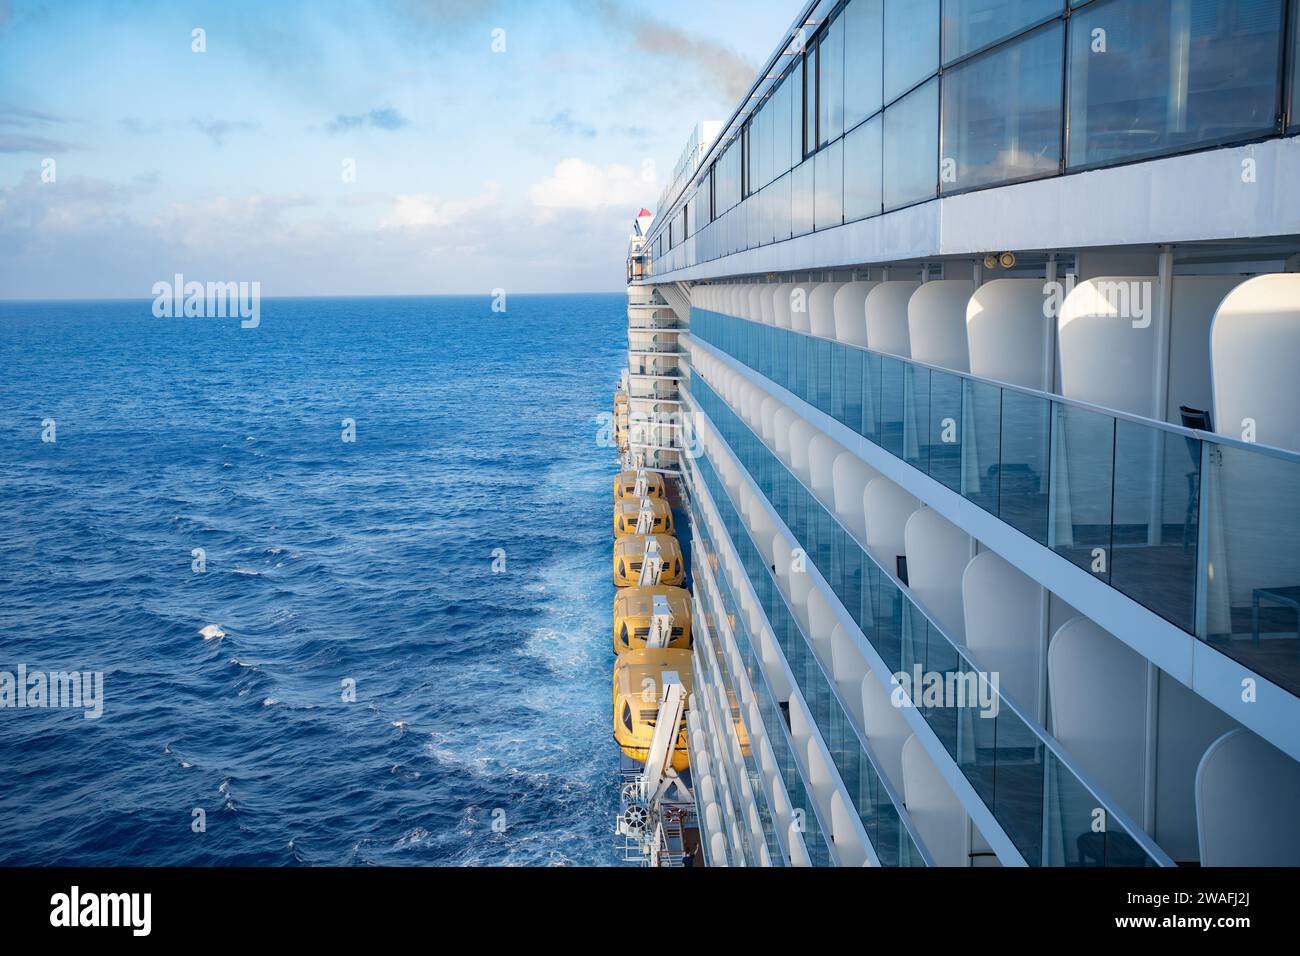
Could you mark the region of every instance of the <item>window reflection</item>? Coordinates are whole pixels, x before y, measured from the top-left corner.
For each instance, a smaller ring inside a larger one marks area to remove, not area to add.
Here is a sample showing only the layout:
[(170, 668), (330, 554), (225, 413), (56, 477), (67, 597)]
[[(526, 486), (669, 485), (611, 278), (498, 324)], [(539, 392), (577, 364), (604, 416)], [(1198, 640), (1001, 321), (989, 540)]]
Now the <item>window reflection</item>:
[(1060, 155), (1063, 56), (1062, 23), (1058, 22), (953, 69), (946, 74), (943, 86), (943, 156), (940, 164), (942, 189), (952, 191), (1058, 172)]
[(1052, 16), (1060, 16), (1064, 10), (1063, 0), (943, 0), (942, 40), (943, 44), (943, 60), (947, 63), (1011, 36)]
[(937, 71), (939, 55), (939, 33), (940, 19), (939, 0), (887, 0), (884, 12), (884, 97), (886, 102), (891, 102)]
[(1074, 167), (1121, 161), (1266, 133), (1274, 129), (1282, 0), (1102, 0), (1078, 10), (1072, 19), (1070, 48), (1070, 128), (1069, 164)]
[(878, 115), (851, 132), (844, 140), (844, 220), (848, 222), (880, 214), (882, 210), (882, 181), (881, 174), (883, 117)]
[(937, 77), (887, 108), (884, 113), (884, 128), (883, 167), (885, 208), (889, 210), (934, 197), (936, 192), (938, 137), (938, 82)]
[(850, 129), (866, 118), (878, 112), (883, 104), (883, 52), (882, 41), (884, 0), (852, 0), (842, 14), (844, 22), (845, 128)]

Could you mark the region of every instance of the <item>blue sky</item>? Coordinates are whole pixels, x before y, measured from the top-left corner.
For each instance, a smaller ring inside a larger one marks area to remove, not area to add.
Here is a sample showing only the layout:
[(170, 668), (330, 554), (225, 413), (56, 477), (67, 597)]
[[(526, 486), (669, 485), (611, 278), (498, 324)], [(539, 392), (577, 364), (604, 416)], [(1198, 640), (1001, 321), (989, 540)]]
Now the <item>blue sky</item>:
[[(639, 205), (653, 206), (696, 120), (726, 117), (800, 6), (799, 0), (663, 0), (650, 4), (611, 0), (98, 0), (0, 0), (0, 298), (148, 297), (153, 283), (179, 272), (194, 280), (261, 281), (263, 295), (418, 294), (462, 292), (611, 290), (621, 288), (627, 231)], [(207, 52), (193, 52), (193, 29), (203, 29)]]

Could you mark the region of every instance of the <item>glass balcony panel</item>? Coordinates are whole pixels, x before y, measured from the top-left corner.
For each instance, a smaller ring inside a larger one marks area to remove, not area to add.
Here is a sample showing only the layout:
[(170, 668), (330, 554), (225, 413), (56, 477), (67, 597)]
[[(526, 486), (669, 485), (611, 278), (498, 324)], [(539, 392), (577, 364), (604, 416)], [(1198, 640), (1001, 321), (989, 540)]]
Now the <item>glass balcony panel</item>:
[(1214, 647), (1294, 694), (1300, 694), (1300, 546), (1300, 462), (1274, 457), (1261, 451), (1237, 445), (1214, 445), (1206, 456), (1203, 505), (1208, 539), (1203, 543), (1201, 579), (1209, 582), (1197, 631)]
[(929, 473), (930, 411), (930, 368), (908, 363), (903, 366), (904, 388), (904, 411), (903, 458), (911, 466), (924, 473)]
[(1189, 633), (1194, 631), (1196, 563), (1198, 535), (1202, 447), (1201, 441), (1125, 420), (1117, 420), (1113, 549), (1111, 557), (1111, 585)]
[(1056, 552), (1102, 580), (1109, 581), (1111, 554), (1112, 491), (1114, 468), (1115, 419), (1077, 406), (1054, 404), (1052, 435), (1052, 464), (1051, 475), (1052, 523), (1049, 529), (1049, 544)]
[(881, 431), (882, 418), (881, 414), (882, 402), (882, 360), (879, 354), (863, 351), (861, 355), (863, 409), (862, 414), (862, 425), (859, 430), (862, 435), (875, 444), (884, 447)]
[(963, 411), (963, 379), (958, 376), (931, 370), (930, 377), (929, 439), (929, 475), (953, 491), (961, 495), (964, 430)]
[(1007, 389), (1002, 392), (1001, 455), (998, 467), (999, 487), (998, 515), (1005, 522), (1041, 544), (1047, 544), (1050, 511), (1049, 486), (1049, 468), (1051, 440), (1051, 403), (1048, 399)]
[(963, 496), (993, 514), (998, 514), (1000, 476), (1001, 412), (1003, 390), (993, 384), (967, 379), (963, 383), (963, 400), (962, 411), (966, 434), (963, 442), (962, 487)]
[(879, 445), (899, 459), (904, 458), (905, 440), (905, 371), (908, 364), (892, 357), (880, 356), (881, 407), (881, 418), (879, 430)]

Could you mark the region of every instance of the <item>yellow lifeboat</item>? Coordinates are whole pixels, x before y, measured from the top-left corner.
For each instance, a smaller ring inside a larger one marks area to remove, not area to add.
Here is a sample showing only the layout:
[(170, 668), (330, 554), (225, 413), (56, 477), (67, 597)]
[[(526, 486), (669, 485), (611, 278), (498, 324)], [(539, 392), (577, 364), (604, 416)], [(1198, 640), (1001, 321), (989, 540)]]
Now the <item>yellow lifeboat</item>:
[[(662, 691), (662, 676), (668, 672), (676, 672), (688, 700), (692, 687), (691, 652), (683, 649), (643, 649), (627, 651), (616, 659), (613, 675), (613, 716), (614, 738), (627, 756), (642, 763), (647, 759), (655, 728)], [(689, 767), (686, 722), (683, 714), (674, 747), (671, 766), (679, 773)]]
[(666, 534), (630, 535), (616, 539), (613, 551), (613, 580), (616, 587), (629, 587), (639, 585), (642, 566), (647, 549), (652, 541), (656, 544), (662, 563), (662, 568), (658, 583), (662, 585), (680, 586), (684, 580), (684, 559), (676, 538)]
[(691, 649), (691, 596), (685, 589), (673, 586), (657, 585), (645, 587), (631, 587), (620, 589), (616, 594), (613, 607), (613, 644), (615, 653), (619, 654), (643, 648), (650, 630), (656, 596), (667, 600), (672, 619), (669, 649)]
[[(638, 522), (642, 504), (641, 499), (629, 498), (616, 501), (614, 509), (614, 535), (618, 537), (637, 533)], [(675, 534), (674, 521), (671, 509), (666, 501), (662, 499), (646, 498), (652, 517), (652, 524), (648, 533), (661, 534)]]
[[(628, 498), (637, 499), (636, 486), (638, 472), (634, 469), (628, 469), (619, 473), (614, 482), (614, 495), (616, 500), (622, 500)], [(663, 475), (657, 472), (648, 470), (644, 472), (646, 479), (646, 496), (653, 498), (662, 499), (666, 498), (666, 488)]]

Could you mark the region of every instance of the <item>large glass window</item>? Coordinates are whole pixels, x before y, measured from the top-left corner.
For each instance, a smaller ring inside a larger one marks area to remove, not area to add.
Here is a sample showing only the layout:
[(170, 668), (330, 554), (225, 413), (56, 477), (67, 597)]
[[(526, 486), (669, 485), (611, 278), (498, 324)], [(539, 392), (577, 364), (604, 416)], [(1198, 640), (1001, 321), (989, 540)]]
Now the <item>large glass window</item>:
[(817, 84), (816, 80), (817, 70), (818, 44), (810, 46), (804, 60), (804, 113), (803, 156), (810, 155), (817, 148)]
[(819, 79), (818, 100), (819, 115), (818, 128), (818, 147), (822, 146), (842, 135), (844, 127), (844, 24), (842, 15), (831, 23), (823, 35), (818, 48), (818, 75)]
[(841, 140), (825, 147), (816, 157), (815, 186), (815, 208), (814, 212), (815, 228), (819, 230), (841, 225), (843, 221), (842, 212), (843, 178), (843, 141)]
[(799, 60), (787, 78), (787, 83), (790, 87), (791, 150), (790, 155), (790, 169), (796, 166), (803, 160), (804, 95), (805, 85), (803, 81), (804, 74), (803, 61)]
[(852, 0), (843, 12), (844, 30), (845, 110), (844, 124), (846, 129), (851, 129), (863, 120), (879, 111), (883, 103), (883, 48), (882, 44), (884, 0)]
[(936, 192), (938, 139), (939, 82), (935, 78), (886, 109), (884, 115), (883, 160), (883, 184), (885, 208), (889, 210), (934, 197)]
[(812, 232), (814, 227), (814, 169), (815, 159), (809, 159), (795, 169), (792, 174), (791, 215), (791, 234), (797, 236)]
[(1291, 19), (1293, 37), (1292, 42), (1291, 68), (1290, 125), (1291, 130), (1300, 129), (1300, 0), (1293, 0), (1293, 7)]
[(943, 84), (943, 155), (940, 161), (940, 181), (943, 191), (954, 191), (1000, 182), (1056, 173), (1059, 169), (1062, 111), (1063, 23), (1058, 22), (947, 71)]
[(1061, 16), (1065, 10), (1063, 0), (943, 0), (942, 38), (943, 44), (943, 61), (947, 63), (1013, 35), (1052, 16)]
[(844, 140), (844, 220), (848, 222), (880, 214), (882, 210), (882, 140), (883, 116), (877, 115), (848, 134)]
[(1075, 12), (1070, 27), (1069, 163), (1073, 168), (1110, 163), (1258, 136), (1275, 129), (1283, 0), (1100, 0)]
[(884, 14), (884, 98), (887, 103), (892, 101), (937, 71), (939, 55), (940, 15), (940, 0), (886, 0)]

